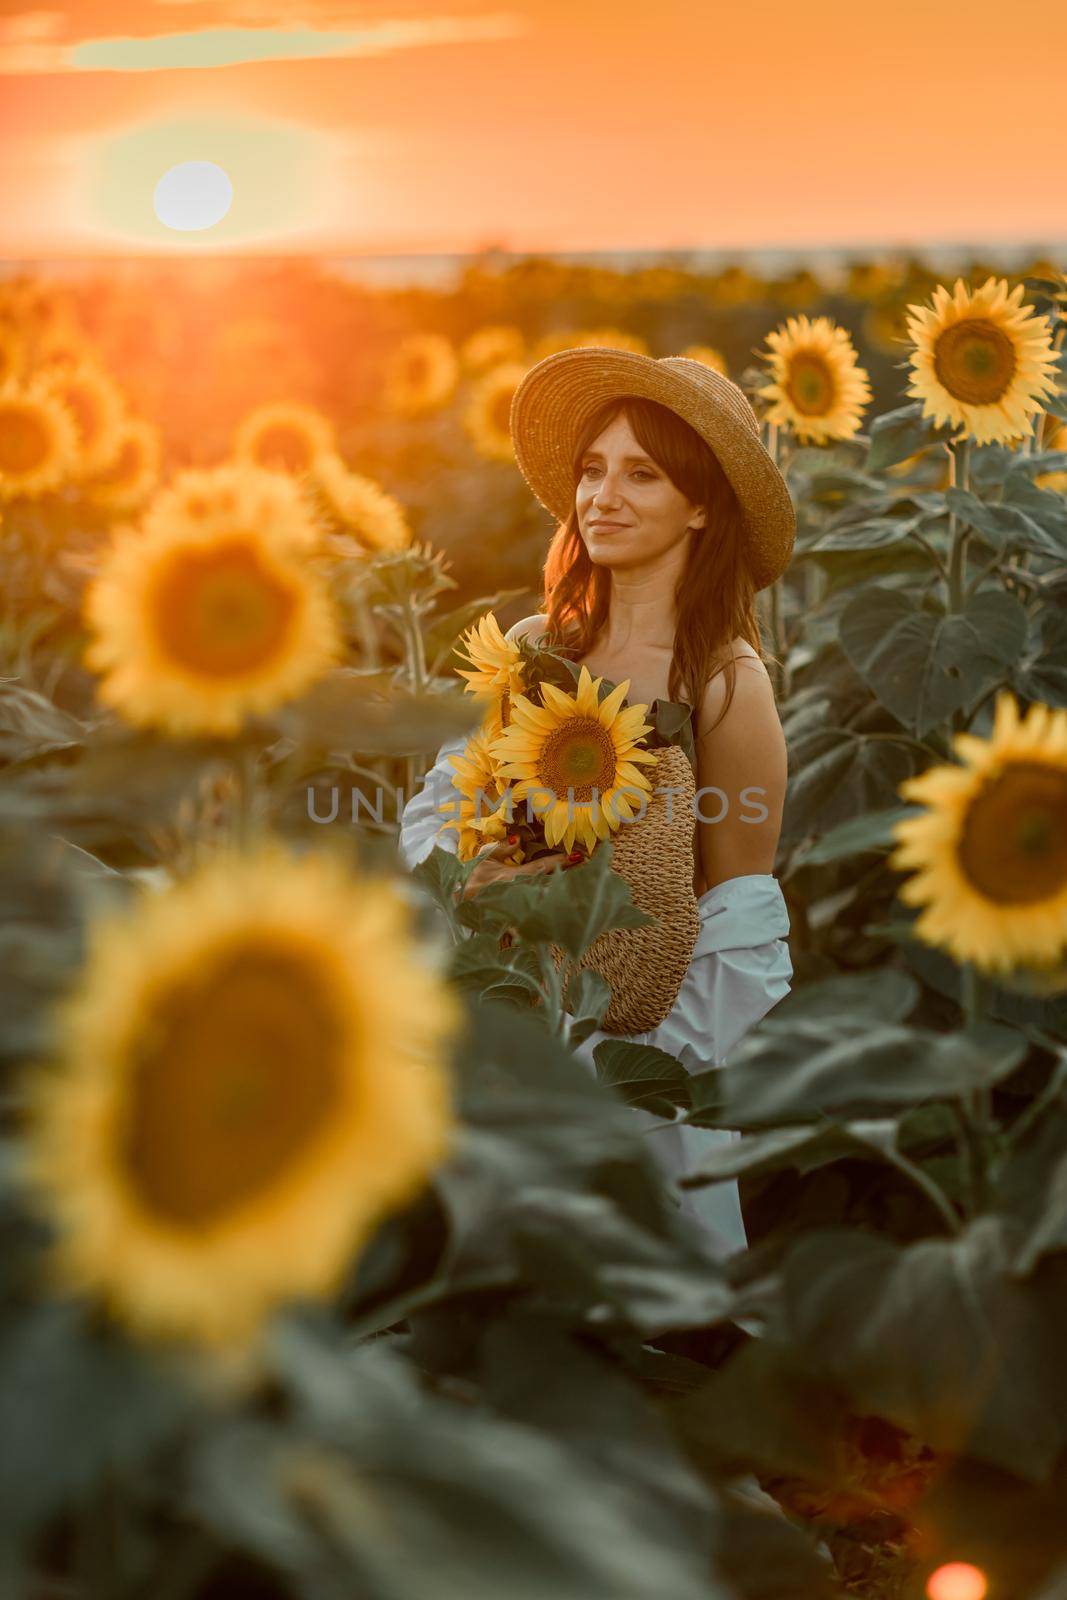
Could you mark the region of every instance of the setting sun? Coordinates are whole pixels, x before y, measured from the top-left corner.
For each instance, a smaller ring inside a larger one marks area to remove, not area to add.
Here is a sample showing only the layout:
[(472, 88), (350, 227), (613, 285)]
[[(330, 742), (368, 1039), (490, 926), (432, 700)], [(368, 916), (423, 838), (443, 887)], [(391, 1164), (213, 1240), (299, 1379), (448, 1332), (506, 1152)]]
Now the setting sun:
[(167, 226), (179, 231), (199, 231), (215, 226), (230, 210), (233, 198), (233, 188), (227, 173), (215, 163), (206, 161), (187, 161), (169, 169), (157, 184), (154, 196), (154, 207), (157, 217)]

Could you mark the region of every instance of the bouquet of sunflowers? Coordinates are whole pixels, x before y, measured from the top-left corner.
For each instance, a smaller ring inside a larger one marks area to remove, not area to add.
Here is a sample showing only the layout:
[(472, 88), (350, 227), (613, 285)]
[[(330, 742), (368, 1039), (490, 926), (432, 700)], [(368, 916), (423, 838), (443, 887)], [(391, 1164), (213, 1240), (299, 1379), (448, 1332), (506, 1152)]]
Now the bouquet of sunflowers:
[(699, 924), (693, 882), (693, 801), (695, 793), (689, 707), (671, 702), (627, 705), (628, 682), (610, 686), (554, 649), (506, 638), (490, 612), (465, 634), (461, 649), (467, 690), (486, 699), (485, 717), (462, 751), (451, 758), (454, 795), (440, 805), (442, 832), (456, 831), (460, 858), (467, 861), (504, 842), (517, 864), (563, 848), (574, 865), (613, 835), (612, 869), (628, 882), (633, 902), (653, 919), (646, 927), (613, 930), (597, 939), (580, 964), (598, 969), (611, 984), (613, 999), (603, 1025), (611, 1033), (642, 1032), (656, 1025), (670, 1010), (691, 958)]

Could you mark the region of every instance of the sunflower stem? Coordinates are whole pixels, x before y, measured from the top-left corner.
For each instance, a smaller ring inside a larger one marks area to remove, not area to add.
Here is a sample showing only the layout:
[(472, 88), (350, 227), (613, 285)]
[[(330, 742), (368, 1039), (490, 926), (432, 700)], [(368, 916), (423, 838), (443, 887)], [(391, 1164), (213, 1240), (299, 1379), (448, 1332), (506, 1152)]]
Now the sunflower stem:
[[(774, 670), (775, 685), (780, 697), (787, 698), (789, 690), (787, 663), (787, 641), (785, 635), (782, 589), (784, 578), (779, 578), (772, 583), (767, 591), (768, 623), (775, 657)], [(776, 466), (781, 470), (781, 445), (780, 430), (776, 424), (768, 422), (766, 426), (767, 430), (766, 448)]]
[(257, 821), (257, 779), (258, 753), (252, 745), (242, 744), (237, 751), (232, 769), (234, 778), (232, 832), (234, 843), (241, 848), (247, 848), (252, 841)]
[[(955, 512), (949, 512), (950, 554), (948, 581), (948, 604), (950, 612), (957, 613), (963, 609), (964, 593), (964, 581), (966, 574), (966, 550), (970, 531)], [(966, 490), (969, 484), (969, 441), (963, 437), (949, 446), (951, 487)]]
[[(969, 1148), (969, 1163), (972, 1175), (972, 1189), (977, 1210), (984, 1201), (989, 1139), (993, 1133), (991, 1091), (987, 1085), (974, 1088), (965, 1098), (964, 1119), (967, 1124), (965, 1135)], [(982, 1021), (984, 992), (980, 973), (973, 962), (967, 962), (960, 968), (960, 1001), (964, 1028), (967, 1033), (975, 1032)]]

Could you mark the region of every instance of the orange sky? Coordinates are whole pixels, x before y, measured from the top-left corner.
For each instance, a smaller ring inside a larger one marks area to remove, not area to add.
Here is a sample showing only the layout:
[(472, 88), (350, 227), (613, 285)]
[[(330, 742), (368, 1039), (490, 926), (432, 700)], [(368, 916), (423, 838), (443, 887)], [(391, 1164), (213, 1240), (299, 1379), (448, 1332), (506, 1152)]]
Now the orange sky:
[[(373, 0), (358, 6), (331, 0), (79, 0), (23, 6), (0, 0), (0, 252), (6, 258), (221, 249), (327, 252), (466, 249), (494, 242), (514, 249), (727, 248), (939, 241), (1057, 243), (1067, 239), (1061, 104), (1067, 13), (1040, 0), (748, 0)], [(475, 33), (488, 16), (487, 35), (446, 42), (407, 41), (379, 53), (186, 70), (88, 71), (65, 65), (71, 45), (117, 35), (163, 35), (212, 27), (358, 29), (386, 22), (452, 22)], [(174, 237), (128, 221), (151, 211), (151, 184), (136, 156), (158, 124), (194, 129), (205, 122), (244, 128), (244, 165), (234, 177), (235, 226), (242, 182), (257, 186), (269, 219), (247, 234)]]

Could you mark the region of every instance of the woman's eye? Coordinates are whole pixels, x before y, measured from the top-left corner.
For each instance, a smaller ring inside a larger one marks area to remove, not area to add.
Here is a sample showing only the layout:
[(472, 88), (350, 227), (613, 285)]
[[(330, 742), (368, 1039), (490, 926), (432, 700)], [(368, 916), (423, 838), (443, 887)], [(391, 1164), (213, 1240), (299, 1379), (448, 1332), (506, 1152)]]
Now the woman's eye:
[(637, 476), (651, 479), (654, 475), (646, 469), (635, 469), (634, 476)]
[(584, 467), (584, 475), (588, 476), (599, 470), (594, 464), (590, 463)]

